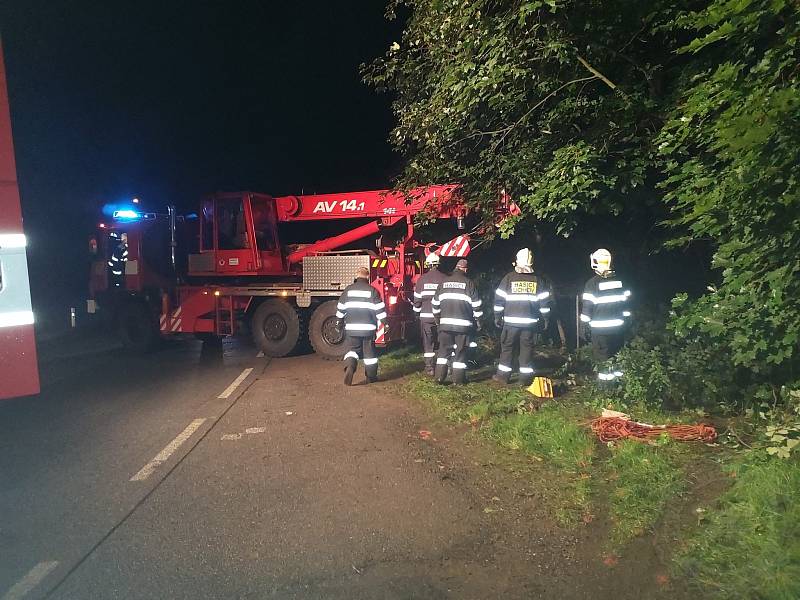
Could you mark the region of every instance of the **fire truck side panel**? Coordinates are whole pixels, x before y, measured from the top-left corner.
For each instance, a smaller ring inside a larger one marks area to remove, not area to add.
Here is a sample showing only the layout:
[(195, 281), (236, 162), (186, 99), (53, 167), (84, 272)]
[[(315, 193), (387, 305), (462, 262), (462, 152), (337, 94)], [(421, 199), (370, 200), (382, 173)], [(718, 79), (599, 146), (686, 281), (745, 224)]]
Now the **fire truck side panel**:
[(38, 367), (28, 275), (26, 251), (27, 240), (23, 232), (19, 193), (17, 181), (6, 79), (2, 48), (0, 48), (0, 399), (35, 394), (40, 391)]

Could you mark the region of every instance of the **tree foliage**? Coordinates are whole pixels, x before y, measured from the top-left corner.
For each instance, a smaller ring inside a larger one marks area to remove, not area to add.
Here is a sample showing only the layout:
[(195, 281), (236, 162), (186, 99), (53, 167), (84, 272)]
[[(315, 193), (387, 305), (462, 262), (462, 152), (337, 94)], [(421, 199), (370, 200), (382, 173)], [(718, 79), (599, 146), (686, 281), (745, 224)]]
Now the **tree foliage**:
[[(794, 379), (800, 330), (800, 198), (797, 173), (800, 162), (800, 101), (798, 47), (798, 4), (796, 0), (691, 0), (638, 2), (631, 0), (392, 0), (386, 13), (407, 12), (404, 36), (382, 57), (363, 69), (367, 83), (393, 94), (397, 123), (390, 139), (407, 165), (397, 184), (403, 188), (435, 181), (459, 181), (476, 204), (489, 203), (501, 189), (509, 190), (523, 210), (522, 220), (548, 224), (566, 235), (581, 221), (599, 215), (646, 216), (664, 224), (669, 246), (682, 246), (702, 240), (714, 247), (713, 265), (718, 275), (701, 298), (676, 297), (673, 331), (724, 353), (731, 364), (775, 383)], [(502, 234), (512, 235), (515, 223), (508, 221)]]
[(678, 333), (696, 329), (729, 346), (734, 363), (782, 379), (791, 377), (800, 338), (800, 229), (800, 85), (798, 4), (781, 0), (715, 0), (702, 10), (682, 15), (675, 26), (693, 29), (697, 35), (679, 51), (698, 56), (687, 71), (687, 82), (657, 139), (666, 177), (663, 185), (677, 235), (674, 244), (684, 244), (698, 238), (710, 238), (717, 247), (712, 262), (721, 273), (721, 283), (700, 300), (689, 304), (684, 296), (674, 302), (681, 310), (675, 325)]
[(563, 233), (571, 231), (580, 215), (636, 210), (636, 204), (652, 201), (654, 194), (632, 194), (648, 182), (653, 155), (651, 142), (660, 125), (659, 106), (662, 97), (663, 63), (676, 60), (665, 41), (675, 33), (657, 26), (672, 3), (659, 0), (660, 12), (650, 4), (625, 0), (563, 1), (487, 0), (409, 0), (390, 4), (389, 16), (402, 4), (411, 9), (402, 41), (392, 45), (386, 55), (366, 69), (366, 80), (377, 88), (391, 90), (396, 96), (394, 108), (398, 121), (391, 140), (408, 162), (400, 184), (408, 187), (430, 181), (458, 181), (466, 187), (469, 198), (489, 203), (501, 189), (508, 189), (529, 217), (554, 224)]

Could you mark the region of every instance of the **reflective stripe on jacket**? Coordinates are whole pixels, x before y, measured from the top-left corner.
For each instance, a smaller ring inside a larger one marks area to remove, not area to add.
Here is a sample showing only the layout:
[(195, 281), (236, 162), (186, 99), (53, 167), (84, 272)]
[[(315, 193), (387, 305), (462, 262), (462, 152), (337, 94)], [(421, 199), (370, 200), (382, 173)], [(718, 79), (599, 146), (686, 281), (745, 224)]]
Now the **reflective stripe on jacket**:
[(618, 329), (627, 323), (631, 318), (630, 303), (631, 291), (613, 271), (605, 276), (596, 275), (586, 283), (582, 298), (581, 322), (587, 324), (594, 330), (606, 330), (613, 331)]
[(385, 305), (376, 289), (370, 285), (366, 279), (359, 278), (344, 290), (338, 301), (336, 316), (345, 321), (345, 330), (348, 335), (358, 337), (369, 337), (374, 335), (380, 323), (387, 318)]
[(502, 316), (504, 323), (509, 326), (525, 328), (532, 327), (539, 322), (541, 316), (550, 313), (551, 293), (549, 286), (543, 278), (531, 273), (519, 273), (512, 271), (502, 279), (495, 292), (494, 312), (496, 316)]
[(415, 285), (413, 307), (414, 312), (417, 313), (421, 321), (426, 322), (434, 322), (435, 318), (433, 313), (432, 302), (434, 296), (439, 285), (448, 277), (437, 268), (433, 268), (420, 276)]
[(438, 317), (439, 329), (443, 331), (462, 333), (471, 331), (476, 320), (482, 316), (482, 302), (472, 281), (461, 271), (455, 270), (452, 275), (446, 278), (438, 287), (432, 301), (432, 312)]

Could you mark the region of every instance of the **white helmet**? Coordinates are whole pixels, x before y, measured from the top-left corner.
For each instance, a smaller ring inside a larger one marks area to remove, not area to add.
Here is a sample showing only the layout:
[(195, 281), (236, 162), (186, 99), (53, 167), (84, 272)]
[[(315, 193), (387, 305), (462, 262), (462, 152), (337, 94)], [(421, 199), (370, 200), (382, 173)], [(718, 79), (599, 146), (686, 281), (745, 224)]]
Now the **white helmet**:
[(601, 248), (590, 254), (591, 268), (597, 273), (601, 275), (610, 271), (611, 269), (611, 263), (612, 259), (611, 254), (608, 250)]
[(435, 266), (440, 264), (440, 258), (438, 254), (431, 252), (426, 256), (425, 260), (425, 264), (430, 267)]
[(533, 265), (533, 255), (531, 251), (527, 248), (523, 248), (517, 252), (516, 259), (514, 264), (516, 268), (528, 272), (532, 271)]

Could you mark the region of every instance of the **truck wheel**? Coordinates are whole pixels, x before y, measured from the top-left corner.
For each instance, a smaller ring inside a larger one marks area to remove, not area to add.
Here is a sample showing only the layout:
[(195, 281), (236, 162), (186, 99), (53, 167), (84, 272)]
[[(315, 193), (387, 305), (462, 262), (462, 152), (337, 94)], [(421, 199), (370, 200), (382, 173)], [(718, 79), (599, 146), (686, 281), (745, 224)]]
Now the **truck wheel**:
[(337, 300), (321, 303), (312, 314), (309, 327), (309, 336), (312, 347), (321, 358), (328, 360), (340, 360), (345, 352), (344, 345), (345, 335), (343, 322), (336, 317), (337, 307)]
[(251, 325), (253, 338), (256, 345), (265, 355), (273, 357), (281, 357), (286, 356), (297, 350), (301, 342), (301, 333), (302, 325), (300, 317), (294, 307), (285, 301), (276, 299), (268, 299), (259, 305), (252, 316)]
[(160, 337), (155, 320), (145, 304), (137, 302), (127, 302), (120, 310), (117, 323), (120, 337), (125, 348), (135, 353), (145, 353), (154, 349)]

